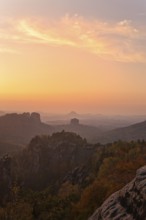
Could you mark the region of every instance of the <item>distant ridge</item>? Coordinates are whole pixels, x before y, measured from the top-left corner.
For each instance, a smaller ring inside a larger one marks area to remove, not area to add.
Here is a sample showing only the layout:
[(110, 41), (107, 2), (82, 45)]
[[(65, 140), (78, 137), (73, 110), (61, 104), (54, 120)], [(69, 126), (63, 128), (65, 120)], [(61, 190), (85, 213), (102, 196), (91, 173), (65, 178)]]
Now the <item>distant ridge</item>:
[(7, 114), (3, 116), (0, 117), (0, 140), (7, 141), (20, 144), (27, 144), (32, 138), (33, 137), (40, 134), (49, 134), (53, 132), (53, 128), (50, 126), (46, 124), (41, 122), (40, 115), (39, 113), (34, 112), (32, 113), (27, 113), (19, 114), (15, 113)]
[[(78, 119), (75, 119), (79, 122), (75, 125), (74, 123), (70, 123), (68, 119), (68, 124), (64, 125), (64, 124), (61, 125), (51, 126), (42, 122), (41, 123), (41, 119), (40, 114), (35, 112), (31, 113), (26, 112), (26, 113), (19, 114), (15, 113), (7, 114), (3, 116), (0, 116), (0, 141), (9, 142), (17, 144), (24, 145), (28, 144), (29, 142), (34, 136), (39, 135), (50, 135), (55, 132), (60, 132), (63, 130), (70, 132), (74, 132), (82, 137), (87, 139), (90, 142), (100, 135), (101, 137), (101, 130), (97, 127), (80, 124)], [(70, 117), (70, 120), (77, 118), (78, 117)], [(76, 114), (74, 111), (72, 115)]]
[(146, 121), (142, 121), (144, 122), (137, 123), (130, 126), (125, 127), (112, 130), (104, 133), (104, 135), (100, 136), (102, 137), (98, 139), (98, 141), (106, 143), (121, 140), (125, 141), (140, 140), (146, 140)]
[(59, 132), (63, 130), (69, 132), (73, 132), (79, 135), (83, 138), (85, 138), (89, 141), (87, 142), (93, 142), (95, 138), (96, 137), (97, 137), (101, 136), (102, 132), (101, 129), (98, 128), (94, 126), (85, 125), (81, 124), (79, 119), (77, 118), (71, 118), (70, 122), (69, 124), (61, 125), (54, 126), (55, 130), (55, 131)]
[[(87, 139), (88, 142), (95, 143), (99, 142), (102, 143), (107, 143), (116, 141), (120, 140), (127, 141), (138, 140), (138, 139), (142, 140), (146, 140), (146, 121), (134, 124), (130, 126), (116, 129), (105, 132), (101, 129), (97, 127), (87, 125), (80, 123), (80, 117), (70, 117), (70, 120), (75, 119), (72, 121), (77, 123), (69, 123), (69, 119), (67, 124), (57, 125), (51, 126), (42, 122), (41, 119), (40, 114), (35, 112), (31, 113), (26, 112), (21, 114), (13, 113), (0, 116), (0, 141), (7, 142), (15, 144), (24, 145), (28, 144), (33, 137), (37, 135), (50, 135), (55, 132), (59, 132), (63, 130), (70, 132), (74, 132), (82, 137)], [(71, 115), (75, 116), (78, 113), (74, 112), (71, 112)]]
[(68, 113), (68, 116), (73, 117), (78, 117), (80, 115), (74, 111), (70, 111), (72, 112)]

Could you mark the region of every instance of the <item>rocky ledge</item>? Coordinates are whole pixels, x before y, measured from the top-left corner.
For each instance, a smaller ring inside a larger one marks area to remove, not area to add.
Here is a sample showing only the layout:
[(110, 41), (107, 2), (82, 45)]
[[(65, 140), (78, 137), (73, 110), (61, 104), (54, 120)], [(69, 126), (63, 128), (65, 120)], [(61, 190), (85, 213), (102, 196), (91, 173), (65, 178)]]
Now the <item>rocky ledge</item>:
[(113, 194), (103, 203), (101, 207), (96, 210), (95, 213), (87, 220), (146, 220), (146, 166), (145, 166), (137, 170), (135, 179), (132, 180), (132, 181), (119, 191)]

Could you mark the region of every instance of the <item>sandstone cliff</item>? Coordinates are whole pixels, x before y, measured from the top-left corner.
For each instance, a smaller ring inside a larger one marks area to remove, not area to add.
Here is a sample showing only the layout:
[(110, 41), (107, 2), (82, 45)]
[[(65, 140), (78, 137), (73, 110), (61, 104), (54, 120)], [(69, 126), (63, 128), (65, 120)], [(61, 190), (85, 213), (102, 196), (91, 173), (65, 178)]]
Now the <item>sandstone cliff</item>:
[(146, 166), (144, 166), (137, 171), (135, 179), (128, 184), (124, 188), (110, 196), (103, 204), (100, 208), (95, 211), (95, 213), (87, 220), (145, 220), (146, 218)]
[(4, 142), (5, 141), (13, 143), (22, 144), (26, 145), (27, 144), (28, 144), (33, 137), (37, 135), (46, 134), (50, 134), (53, 132), (53, 128), (50, 126), (46, 124), (41, 122), (40, 115), (40, 114), (34, 112), (30, 114), (31, 113), (16, 114), (18, 113), (7, 114), (3, 116), (0, 116), (0, 140)]

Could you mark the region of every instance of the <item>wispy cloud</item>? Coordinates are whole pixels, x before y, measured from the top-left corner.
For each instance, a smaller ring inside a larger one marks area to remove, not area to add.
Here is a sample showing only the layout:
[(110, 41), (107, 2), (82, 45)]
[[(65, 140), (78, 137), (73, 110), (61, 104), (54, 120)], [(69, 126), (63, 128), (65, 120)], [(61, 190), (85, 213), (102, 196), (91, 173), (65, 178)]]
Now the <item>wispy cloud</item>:
[(11, 48), (0, 46), (0, 53), (4, 53), (15, 54), (19, 54), (19, 51), (16, 50)]
[(95, 20), (87, 20), (77, 15), (73, 16), (66, 15), (62, 18), (56, 21), (49, 21), (45, 20), (43, 21), (36, 19), (20, 19), (16, 20), (8, 19), (4, 19), (0, 21), (0, 43), (4, 45), (8, 43), (13, 46), (20, 43), (29, 44), (42, 44), (61, 47), (66, 46), (78, 48), (82, 49), (94, 54), (99, 57), (105, 59), (117, 61), (122, 62), (146, 62), (146, 27), (136, 27), (131, 21), (125, 20), (121, 21), (117, 23), (111, 22), (106, 22)]

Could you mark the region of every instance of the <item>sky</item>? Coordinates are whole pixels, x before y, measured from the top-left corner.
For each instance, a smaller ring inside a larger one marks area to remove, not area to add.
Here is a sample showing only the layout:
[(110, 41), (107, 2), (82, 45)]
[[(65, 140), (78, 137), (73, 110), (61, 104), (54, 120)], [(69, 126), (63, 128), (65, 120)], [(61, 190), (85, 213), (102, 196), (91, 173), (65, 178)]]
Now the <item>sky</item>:
[(69, 112), (73, 110), (82, 113), (125, 114), (146, 114), (146, 0), (76, 0), (72, 1), (64, 0), (0, 0), (0, 110), (15, 111), (38, 111), (59, 113), (60, 112)]

